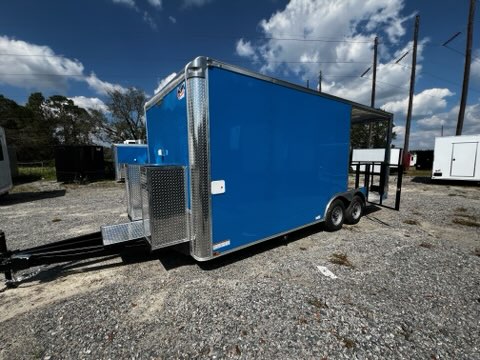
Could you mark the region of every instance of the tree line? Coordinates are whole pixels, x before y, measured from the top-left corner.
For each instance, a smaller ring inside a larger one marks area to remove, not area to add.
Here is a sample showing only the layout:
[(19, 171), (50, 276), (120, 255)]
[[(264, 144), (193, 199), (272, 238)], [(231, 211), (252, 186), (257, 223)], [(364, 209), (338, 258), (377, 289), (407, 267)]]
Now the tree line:
[(89, 145), (103, 143), (115, 143), (130, 139), (145, 139), (144, 108), (146, 97), (143, 91), (133, 87), (123, 91), (116, 90), (108, 93), (109, 98), (106, 104), (108, 111), (104, 112), (97, 109), (86, 109), (79, 106), (70, 99), (62, 95), (55, 95), (45, 98), (41, 92), (35, 92), (30, 95), (25, 105), (20, 105), (0, 94), (0, 124), (5, 130), (8, 146), (12, 145), (16, 148), (18, 160), (25, 162), (32, 161), (49, 160), (53, 158), (53, 145)]

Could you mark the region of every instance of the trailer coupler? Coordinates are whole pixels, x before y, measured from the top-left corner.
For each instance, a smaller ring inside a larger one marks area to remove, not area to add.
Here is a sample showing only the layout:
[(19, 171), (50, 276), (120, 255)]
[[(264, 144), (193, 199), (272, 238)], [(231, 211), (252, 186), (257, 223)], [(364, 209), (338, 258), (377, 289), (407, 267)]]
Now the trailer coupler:
[[(6, 238), (4, 232), (0, 230), (0, 272), (4, 273), (7, 287), (14, 287), (30, 276), (19, 277), (15, 276), (16, 272), (37, 266), (74, 261), (113, 255), (119, 255), (135, 248), (147, 248), (147, 244), (144, 238), (133, 239), (127, 242), (109, 245), (104, 244), (101, 231), (68, 239), (40, 246), (22, 250), (8, 251), (6, 244)], [(37, 273), (32, 273), (31, 276), (35, 275)]]

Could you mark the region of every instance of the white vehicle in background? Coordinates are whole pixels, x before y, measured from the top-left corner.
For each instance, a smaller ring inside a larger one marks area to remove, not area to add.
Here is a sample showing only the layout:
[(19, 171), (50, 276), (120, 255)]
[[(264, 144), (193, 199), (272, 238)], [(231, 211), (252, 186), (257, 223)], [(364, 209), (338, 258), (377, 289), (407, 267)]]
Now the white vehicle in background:
[(480, 181), (480, 134), (478, 135), (468, 135), (441, 137), (435, 138), (434, 157), (432, 171), (432, 179), (456, 180), (475, 181)]
[(0, 195), (6, 194), (11, 190), (12, 186), (12, 182), (8, 152), (5, 134), (4, 129), (0, 127)]

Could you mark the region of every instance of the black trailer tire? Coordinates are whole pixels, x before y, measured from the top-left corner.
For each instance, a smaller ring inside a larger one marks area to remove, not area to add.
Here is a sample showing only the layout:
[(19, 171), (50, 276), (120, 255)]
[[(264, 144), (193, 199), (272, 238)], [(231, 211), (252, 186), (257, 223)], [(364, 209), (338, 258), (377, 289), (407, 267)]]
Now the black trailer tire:
[(357, 195), (355, 196), (354, 196), (351, 202), (345, 212), (345, 223), (353, 225), (358, 223), (359, 222), (361, 217), (363, 216), (365, 207), (365, 203), (361, 197)]
[(343, 201), (339, 199), (335, 199), (331, 204), (326, 214), (325, 221), (325, 229), (330, 232), (336, 231), (341, 229), (343, 225), (345, 218), (345, 207)]

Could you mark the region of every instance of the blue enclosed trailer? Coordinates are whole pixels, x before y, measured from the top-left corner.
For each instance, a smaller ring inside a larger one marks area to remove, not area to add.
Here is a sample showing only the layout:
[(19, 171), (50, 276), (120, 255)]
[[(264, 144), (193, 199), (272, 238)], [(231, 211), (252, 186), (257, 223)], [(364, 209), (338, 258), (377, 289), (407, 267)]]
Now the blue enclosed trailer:
[(148, 150), (147, 145), (143, 144), (136, 144), (125, 143), (121, 144), (113, 144), (113, 153), (115, 168), (115, 177), (117, 181), (121, 181), (125, 179), (125, 174), (127, 164), (137, 164), (139, 165), (148, 163)]
[[(208, 260), (316, 223), (324, 222), (326, 230), (339, 230), (344, 222), (354, 224), (359, 221), (370, 192), (377, 191), (380, 205), (385, 197), (388, 186), (390, 151), (385, 151), (384, 162), (357, 163), (355, 167), (355, 179), (349, 187), (349, 169), (352, 146), (351, 127), (379, 121), (387, 122), (385, 148), (390, 149), (392, 122), (392, 114), (204, 57), (199, 57), (187, 64), (183, 70), (145, 105), (146, 116), (148, 163), (128, 165), (126, 177), (130, 222), (102, 227), (100, 232), (24, 250), (8, 251), (4, 234), (0, 230), (0, 271), (5, 273), (7, 284), (16, 285), (15, 272), (33, 266), (121, 253), (137, 248), (154, 250), (179, 244), (198, 260)], [(399, 165), (396, 190), (395, 209), (399, 209), (402, 170)], [(363, 187), (359, 178), (363, 173)], [(380, 172), (373, 170), (380, 165)], [(379, 183), (373, 182), (377, 175)]]
[[(145, 105), (149, 164), (141, 168), (140, 183), (131, 185), (142, 189), (142, 228), (153, 250), (182, 242), (190, 242), (190, 254), (198, 260), (207, 260), (298, 229), (324, 221), (328, 230), (338, 230), (345, 220), (351, 223), (358, 222), (366, 201), (366, 188), (348, 188), (348, 174), (350, 158), (350, 131), (352, 123), (378, 120), (392, 122), (391, 114), (200, 56), (192, 62)], [(140, 223), (130, 225), (138, 230)]]

